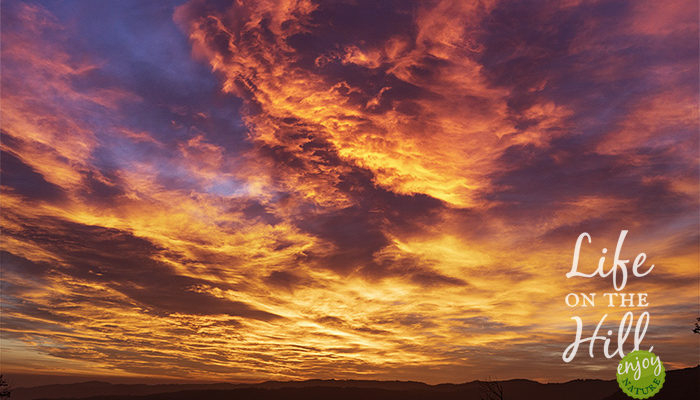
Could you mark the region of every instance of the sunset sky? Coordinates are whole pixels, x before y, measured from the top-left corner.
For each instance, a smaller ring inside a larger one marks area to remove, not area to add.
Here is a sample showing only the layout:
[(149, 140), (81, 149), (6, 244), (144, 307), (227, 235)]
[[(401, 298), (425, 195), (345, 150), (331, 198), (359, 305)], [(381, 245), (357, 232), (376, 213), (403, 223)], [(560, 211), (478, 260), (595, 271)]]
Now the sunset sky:
[(613, 379), (618, 358), (606, 360), (599, 345), (593, 360), (583, 348), (572, 363), (563, 363), (561, 353), (575, 336), (574, 314), (583, 318), (587, 337), (605, 312), (609, 314), (603, 329), (616, 331), (625, 308), (568, 308), (563, 299), (568, 292), (614, 292), (611, 278), (566, 278), (578, 234), (591, 233), (579, 268), (592, 273), (605, 246), (611, 260), (620, 230), (629, 230), (621, 255), (630, 260), (643, 251), (654, 272), (643, 278), (630, 277), (624, 293), (648, 292), (649, 309), (631, 309), (652, 314), (642, 349), (651, 345), (669, 370), (698, 364), (699, 336), (691, 332), (699, 307), (698, 1), (332, 1), (2, 1), (1, 119), (2, 335), (0, 354), (2, 372), (237, 381), (321, 378), (414, 380), (432, 383), (491, 378), (525, 378), (548, 382), (590, 377)]

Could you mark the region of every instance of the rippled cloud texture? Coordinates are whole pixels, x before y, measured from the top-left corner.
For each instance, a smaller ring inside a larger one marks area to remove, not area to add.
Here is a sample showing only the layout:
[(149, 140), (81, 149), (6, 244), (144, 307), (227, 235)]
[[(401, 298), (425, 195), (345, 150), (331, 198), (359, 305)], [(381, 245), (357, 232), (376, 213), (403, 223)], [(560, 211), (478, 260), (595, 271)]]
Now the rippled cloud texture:
[[(4, 370), (240, 380), (324, 378), (408, 379), (433, 382), (515, 377), (553, 381), (585, 377), (611, 378), (613, 360), (583, 358), (564, 365), (560, 355), (576, 331), (570, 315), (582, 315), (590, 330), (607, 309), (585, 313), (565, 307), (564, 295), (571, 291), (613, 291), (610, 280), (566, 280), (576, 237), (585, 230), (594, 237), (584, 269), (593, 270), (602, 247), (614, 248), (620, 229), (630, 230), (622, 255), (629, 259), (643, 250), (657, 267), (649, 277), (630, 281), (626, 290), (648, 292), (652, 319), (646, 340), (672, 369), (697, 363), (692, 326), (697, 313), (698, 263), (698, 6), (696, 1), (432, 1), (428, 2), (192, 1), (186, 2), (2, 2), (2, 361)], [(606, 327), (615, 328), (620, 312), (613, 311)]]

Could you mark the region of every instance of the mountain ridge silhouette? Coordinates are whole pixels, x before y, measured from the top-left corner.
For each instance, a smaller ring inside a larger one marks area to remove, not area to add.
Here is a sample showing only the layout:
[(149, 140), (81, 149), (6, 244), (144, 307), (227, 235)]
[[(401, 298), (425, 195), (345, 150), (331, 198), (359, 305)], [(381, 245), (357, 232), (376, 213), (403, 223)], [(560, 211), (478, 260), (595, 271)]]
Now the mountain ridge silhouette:
[[(480, 399), (485, 381), (476, 380), (459, 384), (445, 383), (432, 385), (415, 381), (342, 380), (334, 379), (325, 380), (313, 379), (301, 381), (268, 381), (257, 383), (155, 384), (115, 384), (99, 381), (91, 381), (67, 384), (55, 384), (13, 389), (11, 400), (55, 400), (59, 399), (104, 400), (146, 400), (215, 399), (328, 399), (339, 400), (360, 398), (364, 400), (379, 399)], [(554, 399), (581, 400), (614, 400), (627, 398), (619, 389), (616, 380), (578, 379), (561, 383), (541, 383), (525, 379), (496, 381), (504, 388), (504, 400)], [(655, 400), (690, 398), (698, 398), (700, 391), (698, 384), (700, 376), (700, 366), (689, 368), (667, 371), (666, 384)]]

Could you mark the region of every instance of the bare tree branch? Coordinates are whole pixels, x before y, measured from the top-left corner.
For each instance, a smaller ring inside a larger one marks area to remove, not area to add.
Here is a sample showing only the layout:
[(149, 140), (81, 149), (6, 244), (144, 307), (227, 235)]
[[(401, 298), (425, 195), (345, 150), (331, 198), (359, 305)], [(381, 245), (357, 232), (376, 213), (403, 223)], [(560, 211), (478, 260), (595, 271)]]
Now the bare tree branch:
[(4, 379), (4, 376), (0, 374), (0, 399), (9, 399), (11, 394), (11, 390), (10, 390), (8, 382)]
[(503, 393), (503, 389), (502, 385), (498, 382), (489, 380), (490, 381), (478, 382), (480, 383), (482, 395), (481, 396), (481, 400), (504, 400)]

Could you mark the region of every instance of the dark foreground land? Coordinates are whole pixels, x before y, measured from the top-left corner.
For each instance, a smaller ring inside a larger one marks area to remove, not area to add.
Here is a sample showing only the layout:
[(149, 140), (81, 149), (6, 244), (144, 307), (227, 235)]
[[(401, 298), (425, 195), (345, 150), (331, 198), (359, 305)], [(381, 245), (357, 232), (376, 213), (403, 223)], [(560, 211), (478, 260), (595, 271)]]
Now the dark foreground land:
[[(297, 382), (266, 382), (258, 384), (183, 384), (153, 385), (131, 384), (113, 384), (102, 382), (92, 382), (43, 386), (14, 389), (10, 400), (65, 399), (114, 400), (189, 400), (193, 399), (230, 400), (279, 400), (312, 399), (347, 400), (385, 400), (450, 399), (470, 400), (487, 399), (485, 383), (477, 381), (461, 384), (429, 385), (417, 382), (312, 380)], [(629, 399), (618, 387), (616, 381), (593, 380), (577, 380), (564, 383), (543, 384), (527, 380), (511, 380), (498, 382), (503, 391), (503, 400), (562, 400), (602, 400)], [(700, 366), (680, 370), (668, 371), (662, 391), (653, 400), (680, 399), (700, 399)]]

